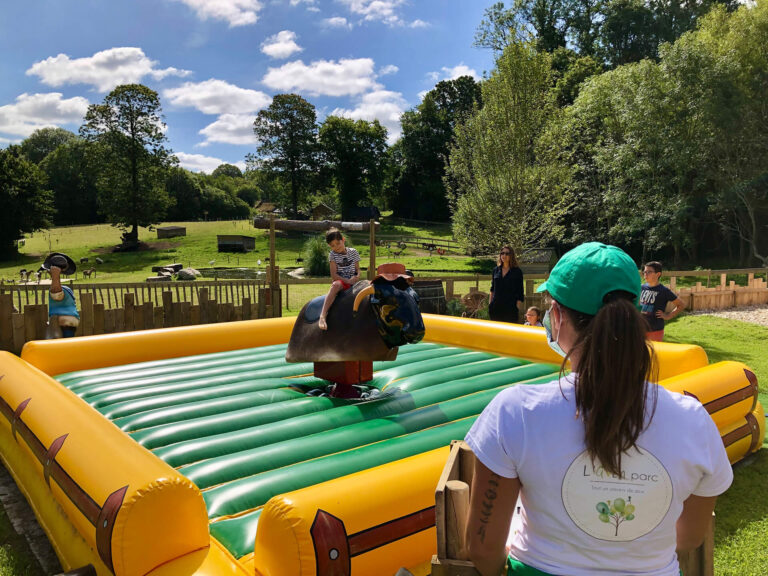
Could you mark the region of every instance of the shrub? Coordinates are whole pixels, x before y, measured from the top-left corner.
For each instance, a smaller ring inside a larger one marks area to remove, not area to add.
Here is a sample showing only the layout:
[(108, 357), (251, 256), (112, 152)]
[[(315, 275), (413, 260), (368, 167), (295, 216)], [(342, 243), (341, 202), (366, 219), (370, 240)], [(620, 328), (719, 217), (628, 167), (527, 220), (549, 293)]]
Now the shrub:
[(330, 276), (330, 269), (328, 257), (329, 248), (325, 241), (324, 236), (315, 236), (307, 241), (304, 246), (304, 265), (306, 274), (313, 276)]

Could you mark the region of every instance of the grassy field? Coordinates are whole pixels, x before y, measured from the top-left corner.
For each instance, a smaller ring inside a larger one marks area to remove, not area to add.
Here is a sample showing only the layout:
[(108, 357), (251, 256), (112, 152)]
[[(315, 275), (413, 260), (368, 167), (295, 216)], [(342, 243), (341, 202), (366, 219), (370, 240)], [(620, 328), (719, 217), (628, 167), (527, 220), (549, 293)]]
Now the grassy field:
[[(187, 227), (187, 236), (168, 239), (156, 239), (156, 233), (147, 229), (140, 229), (139, 240), (145, 244), (145, 249), (129, 253), (113, 252), (114, 247), (120, 242), (120, 230), (108, 225), (75, 226), (36, 232), (27, 236), (18, 256), (15, 260), (0, 262), (0, 278), (18, 281), (20, 268), (37, 269), (49, 251), (65, 252), (77, 262), (82, 258), (88, 258), (90, 262), (77, 266), (80, 270), (91, 267), (96, 267), (95, 282), (139, 282), (152, 275), (151, 267), (176, 262), (195, 268), (224, 267), (247, 267), (264, 269), (269, 252), (268, 231), (254, 229), (249, 220), (233, 221), (172, 223)], [(473, 273), (482, 269), (482, 263), (463, 254), (429, 255), (428, 251), (408, 246), (397, 259), (411, 269), (417, 271), (434, 271), (451, 270), (460, 273)], [(393, 240), (406, 236), (451, 240), (449, 226), (415, 227), (384, 220), (380, 230), (380, 237)], [(297, 259), (303, 257), (303, 247), (308, 237), (300, 233), (278, 233), (276, 240), (276, 263), (283, 269), (298, 267)], [(241, 254), (218, 252), (216, 235), (235, 234), (255, 237), (255, 251)], [(367, 267), (370, 252), (367, 233), (350, 233), (348, 244), (358, 249), (363, 260), (362, 267)], [(392, 251), (380, 245), (377, 249), (377, 262), (394, 259)], [(96, 256), (103, 260), (103, 264), (94, 264)]]

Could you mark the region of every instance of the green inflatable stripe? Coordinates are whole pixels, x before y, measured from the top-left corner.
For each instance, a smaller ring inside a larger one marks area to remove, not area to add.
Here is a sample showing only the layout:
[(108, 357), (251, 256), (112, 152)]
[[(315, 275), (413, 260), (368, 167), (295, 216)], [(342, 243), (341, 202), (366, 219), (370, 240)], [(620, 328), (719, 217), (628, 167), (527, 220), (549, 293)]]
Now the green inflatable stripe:
[(55, 379), (64, 384), (68, 384), (78, 379), (99, 376), (106, 378), (114, 376), (120, 377), (124, 374), (131, 374), (131, 378), (136, 372), (158, 368), (166, 371), (170, 367), (209, 360), (214, 361), (218, 359), (228, 359), (250, 355), (257, 356), (262, 353), (270, 353), (276, 350), (280, 350), (284, 352), (287, 348), (287, 344), (278, 344), (278, 345), (241, 349), (229, 351), (173, 358), (94, 369), (82, 370), (56, 375)]
[[(210, 524), (210, 532), (234, 557), (239, 558), (253, 552), (254, 544), (259, 520), (263, 507), (233, 518), (223, 519)], [(548, 382), (553, 379), (549, 376), (525, 382), (520, 384), (525, 385)], [(482, 394), (495, 394), (510, 386), (504, 386)]]
[(287, 388), (287, 379), (252, 379), (241, 382), (227, 383), (211, 386), (201, 386), (191, 389), (185, 389), (179, 392), (145, 398), (136, 399), (110, 405), (98, 410), (107, 418), (113, 420), (158, 409), (168, 408), (180, 405), (214, 398), (218, 396), (232, 396), (245, 393), (276, 389), (281, 385)]
[[(186, 440), (219, 434), (270, 423), (305, 414), (314, 413), (347, 404), (344, 400), (321, 397), (306, 396), (301, 392), (285, 389), (255, 393), (247, 399), (255, 403), (252, 407), (236, 410), (232, 409), (228, 412), (189, 420), (171, 425), (163, 425), (144, 429), (131, 434), (132, 438), (147, 449), (152, 449)], [(286, 396), (286, 401), (276, 401), (269, 395), (279, 392)]]
[(312, 363), (299, 363), (279, 366), (274, 368), (236, 373), (224, 376), (212, 377), (169, 383), (159, 383), (153, 386), (118, 391), (94, 396), (85, 400), (99, 411), (111, 405), (127, 401), (161, 396), (171, 393), (197, 389), (227, 383), (241, 382), (245, 380), (260, 382), (270, 379), (279, 379), (294, 376), (299, 376), (312, 371)]
[(396, 380), (420, 374), (434, 370), (450, 368), (461, 365), (489, 359), (496, 357), (495, 355), (481, 352), (464, 351), (447, 357), (428, 359), (423, 360), (416, 363), (403, 364), (382, 370), (376, 373), (377, 378), (389, 380), (385, 386)]
[[(178, 468), (179, 472), (191, 480), (201, 489), (269, 471), (281, 467), (348, 450), (479, 414), (500, 391), (510, 385), (477, 393), (380, 419), (364, 421), (299, 438), (293, 438), (263, 447), (256, 448), (214, 458)], [(547, 382), (552, 378), (547, 375)]]
[(392, 387), (411, 392), (452, 380), (458, 380), (491, 373), (530, 364), (529, 362), (514, 358), (504, 357), (496, 357), (488, 360), (482, 360), (453, 367), (442, 368), (415, 374), (404, 379), (397, 380), (390, 384), (384, 386), (385, 390)]
[(171, 466), (176, 467), (206, 459), (278, 442), (289, 438), (300, 437), (354, 423), (392, 415), (506, 384), (528, 380), (552, 373), (558, 369), (552, 365), (540, 364), (531, 364), (488, 374), (484, 374), (431, 387), (411, 393), (399, 393), (394, 396), (371, 402), (360, 403), (303, 416), (229, 433), (178, 443), (152, 451)]
[[(261, 395), (257, 392), (250, 392), (253, 386), (247, 385), (245, 393), (237, 393), (230, 395), (231, 390), (225, 386), (223, 390), (215, 389), (206, 389), (209, 393), (205, 395), (203, 400), (168, 407), (149, 410), (114, 419), (113, 423), (122, 430), (130, 433), (140, 430), (202, 417), (225, 413), (229, 411), (250, 407), (261, 404)], [(282, 386), (305, 385), (323, 385), (327, 382), (311, 377), (301, 377), (293, 379), (276, 379)], [(344, 400), (338, 400), (339, 405), (346, 404)]]
[(261, 506), (275, 495), (295, 490), (404, 458), (443, 446), (447, 446), (451, 440), (463, 438), (476, 418), (472, 417), (345, 452), (289, 466), (226, 484), (203, 492), (210, 519), (249, 510)]
[[(168, 427), (163, 423), (151, 428), (146, 428), (139, 433), (131, 435), (143, 446), (152, 449), (171, 444), (226, 432), (239, 430), (270, 422), (320, 411), (334, 406), (321, 402), (321, 397), (312, 402), (297, 402), (292, 405), (264, 407), (249, 409), (245, 405), (242, 410), (236, 410), (239, 406), (233, 407), (232, 412), (224, 414), (221, 409), (211, 416), (205, 416), (188, 420)], [(446, 358), (427, 360), (393, 368), (376, 374), (374, 380), (366, 384), (380, 388), (382, 383), (390, 383), (392, 376), (400, 376), (400, 369), (415, 374), (414, 378), (422, 376), (420, 372), (429, 370), (448, 364), (440, 373), (443, 381), (456, 378), (455, 371), (451, 369), (456, 363), (464, 363), (473, 359), (485, 359), (488, 355), (480, 353), (456, 354)], [(505, 362), (511, 368), (521, 362)], [(327, 383), (316, 379), (312, 382), (318, 385)], [(486, 365), (484, 372), (489, 372), (490, 366)], [(342, 405), (344, 401), (339, 401), (335, 406)]]
[(210, 524), (210, 534), (217, 540), (236, 558), (240, 558), (254, 551), (254, 545), (259, 519), (263, 509), (260, 508), (236, 518), (227, 518)]
[(111, 393), (129, 392), (141, 394), (143, 390), (151, 389), (161, 385), (170, 385), (180, 382), (205, 381), (211, 378), (223, 377), (235, 375), (248, 374), (258, 375), (262, 377), (283, 377), (287, 375), (305, 374), (307, 372), (297, 373), (291, 366), (312, 366), (311, 362), (293, 365), (287, 364), (282, 356), (253, 362), (246, 362), (198, 371), (184, 372), (172, 371), (162, 375), (126, 381), (92, 384), (72, 391), (89, 403), (95, 398), (99, 398)]

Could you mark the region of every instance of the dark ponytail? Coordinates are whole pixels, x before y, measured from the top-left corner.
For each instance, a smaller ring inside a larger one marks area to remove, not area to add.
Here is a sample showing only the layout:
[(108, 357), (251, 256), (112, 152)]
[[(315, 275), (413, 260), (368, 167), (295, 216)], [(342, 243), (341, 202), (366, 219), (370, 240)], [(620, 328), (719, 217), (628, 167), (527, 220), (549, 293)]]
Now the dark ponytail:
[[(562, 306), (578, 333), (578, 338), (571, 352), (578, 350), (579, 358), (575, 397), (578, 412), (584, 422), (586, 447), (593, 460), (598, 460), (604, 469), (611, 474), (620, 475), (622, 455), (635, 446), (636, 440), (655, 411), (657, 396), (656, 385), (647, 382), (655, 382), (657, 370), (652, 348), (648, 344), (646, 338), (647, 325), (632, 301), (632, 296), (623, 292), (612, 292), (605, 297), (604, 304), (595, 316), (586, 315)], [(646, 401), (649, 394), (653, 397), (650, 403)]]

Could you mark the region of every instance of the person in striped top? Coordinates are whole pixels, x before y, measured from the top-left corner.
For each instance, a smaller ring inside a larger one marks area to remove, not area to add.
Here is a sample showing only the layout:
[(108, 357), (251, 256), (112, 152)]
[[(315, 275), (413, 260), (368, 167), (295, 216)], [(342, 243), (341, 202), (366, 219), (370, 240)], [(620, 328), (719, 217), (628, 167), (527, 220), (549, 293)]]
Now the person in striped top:
[(323, 308), (318, 323), (320, 330), (327, 330), (326, 316), (338, 293), (351, 287), (359, 280), (360, 266), (360, 256), (357, 250), (345, 247), (345, 240), (343, 234), (337, 228), (330, 228), (326, 234), (326, 241), (331, 249), (329, 256), (330, 268), (332, 283), (324, 302)]

